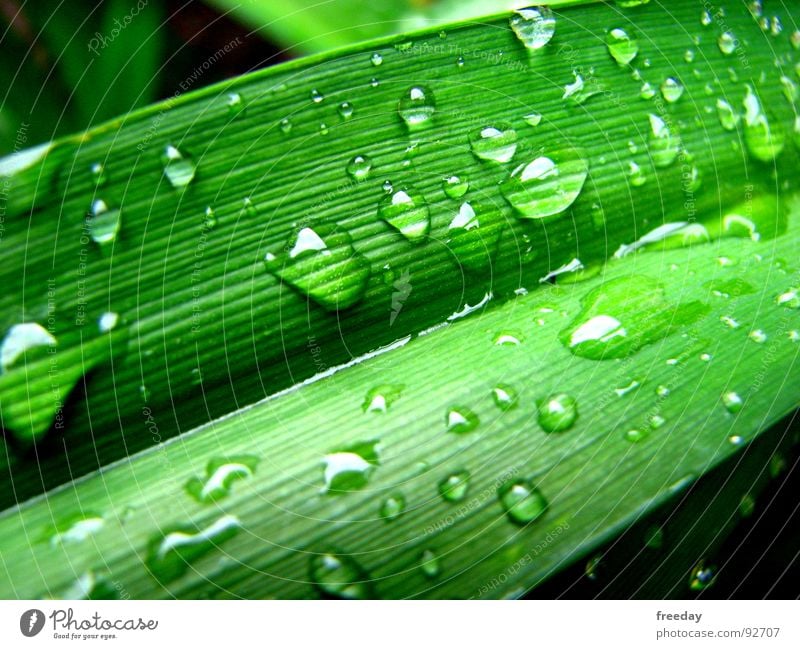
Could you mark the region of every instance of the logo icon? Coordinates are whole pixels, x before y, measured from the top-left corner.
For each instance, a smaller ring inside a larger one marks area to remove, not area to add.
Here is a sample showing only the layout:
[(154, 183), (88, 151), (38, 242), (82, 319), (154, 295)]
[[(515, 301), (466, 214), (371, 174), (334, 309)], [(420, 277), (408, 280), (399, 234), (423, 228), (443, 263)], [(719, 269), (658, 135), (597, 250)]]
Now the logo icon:
[(26, 611), (21, 615), (20, 622), (20, 629), (23, 635), (27, 637), (32, 637), (40, 633), (44, 626), (45, 622), (45, 617), (43, 611), (36, 609), (31, 609)]

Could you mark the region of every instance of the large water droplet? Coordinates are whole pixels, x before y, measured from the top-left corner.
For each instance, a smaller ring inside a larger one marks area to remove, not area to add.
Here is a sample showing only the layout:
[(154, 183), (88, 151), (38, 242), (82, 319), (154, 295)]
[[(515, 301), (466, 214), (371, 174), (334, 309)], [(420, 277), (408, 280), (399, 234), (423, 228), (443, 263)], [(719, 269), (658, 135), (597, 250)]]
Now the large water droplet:
[(423, 86), (413, 86), (406, 91), (398, 102), (398, 113), (403, 120), (410, 129), (415, 129), (426, 125), (431, 122), (431, 119), (435, 111), (435, 101), (432, 91)]
[(225, 515), (206, 527), (201, 529), (191, 526), (179, 527), (158, 535), (149, 542), (147, 566), (155, 578), (161, 581), (171, 581), (183, 575), (192, 563), (212, 552), (220, 549), (220, 545), (236, 535), (243, 528), (238, 518), (231, 515)]
[(501, 186), (501, 192), (522, 218), (544, 218), (562, 213), (574, 203), (583, 188), (589, 169), (587, 159), (582, 151), (573, 147), (565, 147), (542, 154), (529, 163), (518, 166)]
[(0, 345), (0, 369), (3, 373), (8, 372), (17, 365), (43, 358), (47, 352), (58, 345), (56, 338), (39, 324), (33, 322), (14, 325), (7, 332)]
[(545, 46), (552, 38), (555, 32), (556, 24), (555, 16), (550, 8), (542, 6), (516, 10), (509, 21), (510, 26), (521, 43), (530, 51), (536, 51)]
[(781, 153), (785, 144), (785, 133), (780, 123), (768, 117), (752, 87), (747, 84), (744, 102), (745, 113), (744, 118), (744, 130), (745, 140), (749, 153), (758, 160), (764, 162), (771, 162)]
[(696, 321), (708, 312), (708, 306), (698, 302), (690, 302), (674, 305), (669, 303), (665, 297), (663, 289), (656, 280), (643, 276), (632, 275), (612, 280), (589, 292), (582, 300), (582, 311), (560, 335), (565, 346), (575, 355), (596, 360), (627, 357), (643, 347), (663, 339), (680, 328)]
[(371, 597), (372, 591), (368, 574), (355, 559), (346, 555), (329, 553), (312, 556), (309, 563), (309, 573), (311, 580), (317, 589), (327, 596), (342, 599), (367, 599)]
[(651, 157), (655, 166), (660, 167), (668, 167), (674, 162), (680, 151), (680, 139), (672, 134), (671, 130), (662, 118), (653, 114), (649, 114), (650, 126), (650, 132), (648, 138), (648, 144)]
[(121, 226), (121, 212), (117, 209), (110, 209), (106, 203), (102, 200), (98, 199), (92, 203), (90, 214), (88, 221), (88, 228), (92, 240), (101, 245), (109, 244), (115, 241)]
[(385, 413), (401, 396), (405, 386), (401, 384), (383, 384), (372, 388), (368, 391), (362, 404), (362, 409), (366, 412), (374, 412)]
[(327, 493), (339, 494), (357, 490), (367, 485), (375, 469), (381, 464), (377, 450), (378, 441), (367, 441), (333, 451), (324, 456), (324, 473), (325, 489)]
[(420, 242), (426, 237), (430, 229), (430, 214), (428, 206), (421, 194), (410, 188), (400, 188), (382, 199), (378, 207), (378, 216), (398, 231), (407, 239), (412, 242)]
[(606, 43), (609, 52), (614, 60), (621, 65), (627, 65), (636, 57), (639, 51), (638, 40), (621, 28), (614, 28), (609, 31), (606, 36)]
[(470, 134), (470, 143), (473, 154), (480, 159), (490, 161), (502, 163), (507, 162), (513, 158), (517, 147), (517, 133), (513, 128), (505, 124), (481, 127)]
[(441, 496), (444, 500), (451, 502), (459, 502), (465, 499), (468, 492), (471, 477), (469, 472), (465, 470), (461, 470), (450, 475), (439, 482), (438, 489)]
[(525, 525), (538, 519), (545, 513), (549, 504), (539, 489), (526, 480), (513, 480), (502, 485), (498, 490), (498, 496), (501, 504), (510, 519), (516, 524)]
[(182, 153), (174, 145), (168, 145), (165, 149), (162, 159), (164, 167), (164, 174), (173, 188), (182, 189), (189, 185), (195, 177), (196, 167), (192, 159)]
[(464, 434), (474, 431), (478, 426), (480, 422), (478, 417), (471, 409), (461, 406), (454, 406), (447, 410), (445, 421), (448, 432), (459, 434)]
[(670, 103), (674, 103), (678, 101), (683, 94), (684, 90), (684, 86), (679, 81), (672, 77), (668, 77), (661, 85), (661, 92), (664, 100)]
[(372, 167), (372, 163), (369, 157), (364, 155), (355, 155), (350, 161), (347, 166), (347, 173), (354, 179), (359, 181), (367, 178), (368, 177)]
[(462, 266), (474, 270), (484, 269), (489, 266), (496, 251), (497, 245), (505, 223), (503, 216), (499, 209), (490, 203), (465, 202), (461, 206), (449, 225), (447, 243), (448, 247)]
[(203, 504), (209, 504), (228, 496), (234, 483), (252, 477), (259, 461), (257, 457), (250, 455), (243, 455), (224, 458), (215, 458), (210, 460), (206, 468), (206, 478), (192, 477), (186, 484), (186, 490), (191, 497)]
[(300, 227), (290, 238), (289, 242), (274, 253), (266, 253), (265, 266), (269, 272), (292, 286), (328, 310), (344, 309), (358, 302), (363, 295), (371, 272), (369, 261), (362, 255), (354, 250), (349, 233), (329, 226)]
[(564, 393), (557, 393), (542, 399), (537, 400), (538, 420), (539, 425), (544, 431), (549, 433), (562, 432), (572, 428), (578, 418), (578, 410), (577, 401), (571, 396)]

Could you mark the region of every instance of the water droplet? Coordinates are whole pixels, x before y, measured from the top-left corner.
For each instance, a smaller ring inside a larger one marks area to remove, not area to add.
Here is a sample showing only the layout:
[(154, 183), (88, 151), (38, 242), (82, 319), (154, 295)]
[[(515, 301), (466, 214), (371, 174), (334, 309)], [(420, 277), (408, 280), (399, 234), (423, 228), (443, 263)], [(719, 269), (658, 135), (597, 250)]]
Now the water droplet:
[(517, 144), (517, 135), (515, 130), (506, 124), (499, 124), (495, 126), (486, 126), (473, 131), (470, 135), (470, 143), (473, 154), (480, 159), (494, 162), (503, 163), (510, 161), (516, 152)]
[(523, 218), (543, 218), (563, 213), (574, 203), (583, 188), (589, 169), (586, 157), (580, 149), (569, 147), (564, 147), (543, 154), (528, 163), (518, 166), (501, 186), (501, 191), (506, 199)]
[(716, 568), (712, 566), (706, 566), (705, 561), (700, 561), (691, 569), (689, 580), (689, 588), (693, 591), (702, 591), (712, 586), (715, 580), (715, 574)]
[(767, 341), (768, 337), (764, 331), (760, 329), (752, 330), (748, 335), (749, 339), (758, 344), (762, 344)]
[(385, 193), (389, 194), (393, 192), (395, 190), (391, 181), (387, 179), (382, 184), (382, 189)]
[(324, 99), (324, 95), (316, 89), (312, 89), (310, 93), (311, 100), (316, 104), (321, 103)]
[(43, 358), (48, 351), (56, 347), (57, 341), (55, 337), (37, 323), (32, 322), (14, 325), (7, 332), (0, 346), (0, 369), (4, 373), (8, 372), (19, 364), (31, 362), (39, 358)]
[(592, 97), (600, 93), (601, 89), (594, 81), (594, 79), (589, 78), (588, 83), (584, 80), (583, 76), (576, 71), (573, 71), (574, 82), (565, 85), (562, 100), (566, 101), (574, 105), (582, 105)]
[(694, 50), (690, 49), (687, 49), (684, 53), (684, 59), (686, 63), (693, 63), (695, 59), (695, 54)]
[(721, 398), (724, 406), (730, 413), (734, 414), (740, 412), (744, 403), (742, 398), (738, 393), (731, 391), (723, 393)]
[(435, 552), (427, 548), (422, 554), (420, 560), (420, 569), (425, 575), (427, 577), (431, 579), (435, 578), (440, 574), (441, 568), (439, 559)]
[(538, 418), (538, 423), (543, 430), (548, 433), (562, 432), (570, 429), (575, 423), (578, 418), (578, 412), (577, 401), (569, 395), (562, 393), (554, 394), (542, 399), (537, 400)]
[(656, 388), (655, 392), (658, 397), (663, 398), (667, 397), (672, 392), (666, 385), (660, 385)]
[(505, 483), (498, 490), (498, 496), (501, 504), (511, 521), (520, 525), (525, 525), (538, 519), (545, 513), (549, 505), (547, 501), (539, 489), (526, 480), (514, 480)]
[(648, 423), (649, 427), (654, 430), (662, 427), (666, 423), (666, 419), (663, 416), (656, 414), (649, 416)]
[(792, 309), (800, 309), (800, 289), (796, 288), (790, 288), (775, 297), (775, 303), (779, 306)]
[(456, 63), (457, 67), (462, 68), (464, 67), (465, 63), (463, 56), (459, 56), (458, 58), (457, 56)]
[(724, 315), (720, 317), (720, 321), (728, 327), (734, 329), (739, 327), (739, 323), (733, 317)]
[(702, 26), (709, 26), (713, 21), (712, 15), (709, 11), (704, 9), (701, 13), (700, 21)]
[(280, 127), (281, 131), (285, 134), (287, 134), (291, 131), (292, 127), (292, 123), (291, 122), (288, 118), (283, 118), (280, 123)]
[(185, 574), (191, 564), (209, 553), (219, 550), (221, 544), (235, 536), (243, 528), (238, 518), (231, 515), (226, 515), (202, 529), (191, 526), (178, 527), (157, 536), (150, 541), (148, 550), (147, 565), (153, 576), (160, 581), (171, 581)]
[(649, 114), (650, 126), (650, 132), (648, 138), (649, 151), (654, 165), (662, 168), (670, 166), (676, 159), (680, 151), (680, 139), (672, 134), (671, 130), (662, 118), (653, 114)]
[(239, 113), (243, 110), (244, 106), (243, 98), (240, 93), (236, 92), (232, 92), (227, 95), (226, 103), (229, 113), (234, 115)]
[(494, 344), (500, 346), (519, 346), (521, 343), (522, 337), (515, 333), (507, 332), (505, 331), (498, 334), (494, 339)]
[(499, 209), (490, 203), (465, 202), (461, 206), (449, 225), (447, 244), (448, 248), (454, 255), (460, 265), (473, 270), (480, 270), (489, 266), (496, 251), (497, 246), (505, 221)]
[(451, 175), (444, 178), (442, 182), (443, 189), (447, 197), (454, 199), (458, 199), (465, 195), (469, 188), (469, 183), (467, 178), (463, 176)]
[(196, 167), (191, 158), (183, 154), (174, 145), (168, 145), (165, 149), (162, 159), (164, 167), (164, 174), (173, 188), (178, 189), (183, 189), (189, 185), (195, 177)]
[(101, 245), (112, 243), (115, 241), (121, 226), (121, 210), (109, 208), (105, 201), (97, 198), (92, 204), (88, 221), (88, 228), (92, 240)]
[(321, 122), (319, 126), (319, 133), (322, 135), (327, 135), (329, 134), (329, 130), (328, 126), (325, 122)]
[(373, 66), (377, 67), (381, 65), (383, 61), (383, 58), (380, 53), (376, 52), (371, 55), (370, 59)]
[(679, 81), (672, 77), (668, 77), (661, 85), (661, 92), (664, 100), (670, 103), (674, 103), (678, 101), (683, 94), (684, 90), (684, 86)]
[(478, 417), (471, 409), (461, 406), (454, 406), (447, 410), (445, 421), (448, 432), (459, 434), (464, 434), (474, 431), (478, 426), (480, 422)]
[(338, 108), (339, 115), (344, 119), (348, 119), (352, 116), (354, 112), (354, 108), (350, 102), (345, 101), (340, 104)]
[(333, 451), (323, 456), (324, 470), (325, 492), (332, 494), (339, 494), (358, 490), (366, 486), (373, 472), (380, 464), (377, 448), (379, 442), (373, 441), (367, 441)]
[(721, 124), (724, 129), (730, 131), (734, 131), (740, 120), (740, 117), (729, 103), (723, 99), (719, 98), (716, 103), (717, 113)]
[(506, 384), (500, 383), (492, 389), (492, 395), (495, 405), (500, 409), (505, 411), (510, 410), (516, 407), (518, 402), (518, 395), (516, 390), (512, 387)]
[(102, 333), (107, 333), (113, 330), (117, 325), (119, 321), (119, 315), (114, 312), (103, 312), (98, 320), (98, 330)]
[(82, 543), (90, 538), (104, 527), (105, 521), (100, 515), (88, 512), (80, 512), (80, 513), (68, 516), (60, 520), (43, 534), (42, 539), (48, 541), (53, 548), (61, 545), (70, 545)]
[(327, 553), (312, 556), (309, 563), (309, 575), (316, 588), (325, 595), (333, 598), (359, 600), (372, 598), (372, 591), (369, 576), (357, 561), (350, 556), (339, 554)]
[(204, 217), (203, 224), (204, 228), (209, 230), (214, 228), (217, 224), (217, 218), (214, 210), (212, 206), (207, 206), (204, 212)]
[(543, 116), (537, 112), (533, 112), (528, 114), (523, 117), (524, 121), (531, 126), (536, 127), (541, 123)]
[(390, 496), (384, 500), (380, 508), (379, 514), (386, 522), (391, 522), (399, 518), (404, 512), (406, 508), (406, 498), (401, 494), (397, 493)]
[(744, 121), (744, 130), (745, 140), (749, 153), (758, 160), (764, 162), (771, 162), (782, 152), (785, 142), (785, 135), (780, 123), (769, 119), (758, 98), (751, 86), (747, 85), (744, 103), (745, 110)]
[(638, 39), (630, 36), (625, 30), (618, 28), (614, 28), (609, 31), (606, 36), (606, 44), (609, 52), (614, 60), (621, 65), (627, 65), (636, 57), (639, 51)]
[(380, 84), (379, 80), (377, 78), (373, 77), (370, 81), (370, 86), (374, 88), (379, 86)]
[(615, 388), (614, 391), (617, 395), (617, 396), (622, 397), (626, 396), (641, 386), (641, 383), (637, 380), (634, 379), (626, 385), (619, 388)]
[(94, 162), (96, 163), (91, 164), (89, 169), (90, 169), (91, 176), (95, 186), (99, 187), (104, 185), (107, 181), (107, 177), (104, 165), (98, 162)]
[(639, 165), (633, 161), (629, 161), (629, 166), (627, 174), (630, 184), (635, 187), (641, 187), (646, 183), (647, 177)]
[(409, 188), (397, 190), (383, 199), (378, 205), (378, 216), (398, 231), (407, 239), (412, 242), (420, 242), (426, 237), (430, 229), (430, 215), (428, 206), (422, 195)]
[(363, 155), (355, 155), (350, 161), (347, 166), (347, 173), (354, 179), (359, 181), (367, 178), (368, 177), (372, 167), (371, 159), (367, 156)]
[(459, 502), (465, 499), (468, 492), (471, 478), (470, 473), (465, 470), (461, 470), (450, 475), (439, 482), (438, 487), (439, 492), (442, 498), (449, 502)]
[(203, 504), (210, 504), (230, 495), (232, 486), (235, 482), (250, 478), (254, 475), (259, 459), (252, 455), (242, 455), (223, 458), (215, 458), (209, 461), (206, 470), (205, 478), (191, 477), (184, 487), (188, 494), (197, 501)]
[(401, 384), (383, 384), (372, 388), (368, 391), (362, 404), (362, 410), (365, 412), (374, 412), (385, 413), (401, 396), (405, 386)]
[(323, 225), (298, 229), (290, 238), (287, 244), (275, 253), (268, 252), (265, 257), (265, 267), (269, 272), (307, 296), (328, 310), (344, 309), (358, 302), (364, 294), (370, 274), (370, 265), (366, 257), (354, 250), (350, 236), (347, 232)]
[(656, 91), (654, 87), (648, 82), (644, 82), (641, 87), (640, 92), (640, 98), (647, 100), (651, 99), (656, 96)]
[(435, 102), (433, 94), (430, 90), (423, 86), (413, 86), (406, 91), (400, 99), (398, 103), (398, 113), (410, 130), (427, 125), (430, 121), (435, 111)]
[(588, 293), (582, 300), (582, 310), (569, 326), (561, 332), (561, 341), (574, 355), (595, 360), (628, 357), (645, 346), (664, 339), (678, 328), (693, 323), (708, 312), (708, 306), (698, 302), (690, 302), (674, 305), (667, 302), (662, 288), (656, 280), (642, 276), (632, 275), (609, 281)]
[(723, 54), (728, 55), (732, 54), (735, 50), (738, 44), (736, 39), (732, 32), (726, 31), (719, 35), (717, 43), (720, 50)]
[(536, 51), (545, 46), (552, 38), (555, 32), (556, 20), (552, 10), (547, 7), (530, 7), (523, 9), (516, 10), (509, 21), (510, 26), (521, 43), (530, 51)]
[(644, 440), (647, 436), (647, 432), (639, 429), (630, 429), (625, 432), (624, 437), (626, 441), (633, 443), (637, 443)]

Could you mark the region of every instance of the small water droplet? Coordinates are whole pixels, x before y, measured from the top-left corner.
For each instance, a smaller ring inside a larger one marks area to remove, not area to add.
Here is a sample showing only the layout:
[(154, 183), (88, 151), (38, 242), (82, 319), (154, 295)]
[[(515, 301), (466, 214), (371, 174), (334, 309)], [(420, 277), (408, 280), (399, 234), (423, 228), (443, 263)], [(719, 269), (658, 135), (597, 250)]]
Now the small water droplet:
[(510, 26), (518, 39), (529, 51), (537, 51), (546, 45), (552, 38), (555, 32), (556, 20), (552, 10), (547, 7), (541, 6), (516, 10), (509, 21)]
[(522, 337), (516, 333), (504, 331), (496, 335), (494, 339), (494, 344), (500, 346), (519, 346), (521, 343)]
[(489, 266), (496, 251), (497, 246), (505, 221), (499, 209), (491, 203), (464, 202), (449, 224), (447, 244), (448, 248), (456, 258), (461, 266), (474, 270), (480, 270)]
[(581, 192), (588, 174), (589, 167), (585, 154), (579, 149), (567, 146), (541, 154), (529, 163), (519, 165), (501, 185), (501, 191), (504, 197), (515, 209), (520, 217), (538, 219), (561, 214), (573, 204)]
[(370, 60), (373, 66), (377, 67), (381, 65), (383, 61), (383, 58), (380, 53), (376, 52), (371, 55)]
[(609, 52), (616, 62), (621, 65), (627, 65), (638, 55), (639, 49), (638, 40), (621, 28), (614, 28), (609, 31), (606, 36), (606, 44)]
[(103, 312), (98, 320), (98, 330), (102, 333), (107, 333), (113, 330), (117, 325), (119, 321), (119, 315), (114, 312)]
[(377, 78), (373, 77), (370, 81), (370, 86), (374, 88), (379, 86), (380, 84), (379, 80)]
[(622, 397), (626, 396), (641, 386), (641, 383), (637, 380), (634, 379), (626, 385), (619, 388), (615, 388), (614, 391), (617, 395), (617, 396)]
[(178, 189), (183, 189), (189, 185), (195, 177), (196, 167), (192, 159), (188, 156), (182, 153), (174, 145), (168, 145), (165, 149), (162, 159), (164, 167), (164, 174), (173, 188)]
[(564, 393), (557, 393), (542, 399), (537, 400), (538, 418), (538, 423), (543, 430), (548, 433), (562, 432), (570, 429), (575, 423), (579, 416), (577, 402), (573, 397)]
[(640, 98), (647, 100), (652, 99), (656, 94), (656, 89), (648, 82), (644, 82), (640, 89)]
[(443, 189), (447, 197), (454, 199), (458, 199), (465, 195), (469, 188), (469, 184), (468, 180), (465, 176), (451, 175), (444, 178), (442, 182)]
[(498, 498), (509, 519), (513, 522), (520, 525), (527, 525), (544, 515), (550, 505), (539, 489), (526, 480), (512, 480), (502, 485), (498, 490)]
[(312, 89), (310, 93), (311, 100), (316, 104), (321, 103), (325, 98), (323, 94), (316, 89)]
[(472, 132), (469, 137), (472, 152), (478, 159), (502, 163), (510, 161), (516, 152), (517, 144), (517, 134), (515, 130), (506, 124), (498, 124), (491, 126), (484, 126)]
[(462, 68), (464, 67), (465, 63), (463, 56), (458, 56), (456, 60), (456, 63), (457, 67)]
[(514, 388), (506, 384), (501, 383), (495, 386), (492, 390), (492, 395), (495, 405), (500, 409), (505, 411), (510, 410), (516, 407), (518, 403), (518, 393)]
[(630, 184), (635, 187), (640, 187), (647, 183), (647, 177), (639, 165), (633, 161), (629, 161), (629, 166), (627, 174)]
[(289, 134), (292, 129), (292, 122), (287, 118), (283, 118), (280, 123), (280, 130), (285, 134)]
[(409, 129), (415, 129), (426, 125), (431, 122), (431, 119), (435, 111), (435, 102), (433, 94), (429, 89), (423, 86), (411, 86), (401, 97), (398, 103), (398, 113)]
[(104, 165), (100, 162), (96, 162), (91, 164), (89, 169), (90, 169), (91, 176), (95, 186), (99, 187), (104, 185), (107, 181), (107, 177)]
[(421, 194), (410, 188), (398, 189), (380, 201), (378, 208), (378, 216), (387, 223), (397, 230), (407, 239), (412, 242), (420, 242), (426, 237), (430, 229), (430, 214), (428, 206)]
[(627, 441), (633, 443), (637, 443), (643, 441), (647, 436), (647, 432), (640, 429), (630, 429), (625, 432), (624, 437)]
[(381, 517), (387, 522), (391, 522), (399, 518), (404, 512), (406, 508), (406, 499), (402, 494), (397, 493), (386, 498), (381, 505), (379, 513)]
[(113, 243), (116, 239), (121, 226), (121, 213), (119, 209), (113, 209), (108, 206), (105, 201), (97, 198), (92, 204), (88, 221), (88, 228), (92, 240), (101, 245)]
[(325, 455), (323, 459), (324, 469), (323, 474), (325, 485), (325, 491), (330, 494), (340, 494), (355, 491), (361, 489), (367, 485), (375, 469), (380, 465), (380, 461), (377, 449), (378, 441), (367, 441), (333, 451)]
[(754, 342), (760, 344), (766, 342), (768, 338), (767, 334), (761, 329), (755, 329), (748, 334), (749, 339)]
[(779, 306), (791, 309), (800, 309), (800, 289), (796, 288), (790, 288), (775, 297), (775, 303)]
[(387, 179), (382, 184), (382, 189), (385, 193), (389, 194), (393, 192), (395, 190), (391, 181)]
[(667, 397), (672, 392), (666, 385), (660, 385), (656, 388), (655, 392), (658, 397), (663, 398)]
[(362, 404), (362, 410), (365, 412), (372, 412), (385, 413), (401, 396), (405, 386), (401, 384), (383, 384), (372, 388), (368, 391)]
[(327, 135), (329, 134), (329, 130), (328, 126), (325, 122), (321, 122), (319, 126), (319, 133), (322, 135)]
[(205, 478), (191, 477), (184, 487), (188, 494), (199, 503), (208, 504), (216, 502), (230, 495), (232, 486), (235, 482), (250, 478), (254, 475), (259, 459), (252, 455), (242, 455), (223, 458), (215, 458), (209, 461), (206, 470)]
[(474, 431), (478, 426), (480, 422), (478, 417), (471, 409), (461, 406), (455, 406), (448, 409), (445, 420), (447, 431), (451, 433), (462, 434), (468, 433)]
[(422, 554), (420, 560), (420, 570), (424, 573), (427, 578), (432, 579), (437, 577), (441, 571), (441, 567), (439, 558), (432, 549), (426, 549)]
[(574, 80), (564, 86), (564, 91), (561, 99), (575, 105), (581, 106), (592, 97), (600, 93), (603, 89), (592, 79), (584, 80), (583, 75), (574, 69), (573, 74)]
[(728, 55), (732, 54), (735, 50), (738, 43), (733, 33), (729, 31), (724, 31), (719, 37), (717, 42), (720, 50), (723, 54)]
[(535, 127), (539, 125), (544, 117), (538, 112), (533, 112), (528, 114), (523, 117), (524, 121), (531, 126)]
[(338, 108), (339, 115), (344, 119), (348, 119), (352, 116), (354, 112), (354, 108), (350, 102), (345, 101), (340, 104)]
[(732, 329), (738, 328), (739, 324), (737, 320), (730, 316), (725, 315), (720, 317), (720, 322), (721, 322), (728, 327)]
[(702, 591), (712, 586), (715, 580), (716, 576), (715, 572), (716, 568), (712, 566), (707, 566), (704, 561), (700, 561), (691, 570), (689, 578), (689, 588), (693, 591)]
[(216, 214), (212, 206), (207, 206), (204, 212), (204, 216), (203, 225), (207, 230), (213, 229), (217, 224), (217, 219)]
[(695, 59), (695, 54), (694, 50), (690, 49), (687, 49), (684, 53), (684, 61), (687, 63), (693, 63)]
[(772, 162), (784, 148), (785, 136), (783, 129), (779, 122), (770, 119), (763, 108), (759, 99), (751, 86), (747, 84), (744, 102), (745, 113), (744, 118), (744, 130), (745, 140), (749, 153), (758, 160), (764, 162)]
[(239, 113), (244, 109), (244, 104), (243, 99), (240, 93), (236, 92), (232, 92), (227, 95), (226, 103), (229, 113), (234, 115)]
[(719, 98), (716, 103), (717, 113), (721, 124), (724, 129), (730, 131), (734, 131), (740, 120), (740, 117), (729, 103), (723, 99)]
[(663, 416), (656, 414), (649, 416), (648, 423), (649, 427), (654, 430), (662, 427), (666, 423), (666, 419)]
[(49, 542), (52, 548), (62, 545), (70, 545), (79, 544), (87, 540), (100, 531), (105, 525), (104, 519), (98, 514), (83, 511), (63, 518), (46, 530), (41, 539)]
[(233, 537), (243, 528), (237, 516), (226, 515), (204, 528), (189, 526), (176, 527), (152, 538), (148, 547), (147, 566), (154, 577), (161, 581), (172, 581), (186, 573), (191, 564), (204, 556), (220, 549), (220, 545)]
[(315, 587), (325, 595), (333, 598), (359, 600), (372, 598), (372, 590), (369, 576), (357, 561), (350, 556), (339, 554), (327, 553), (312, 556), (309, 563), (309, 576)]
[(671, 165), (677, 157), (680, 151), (680, 139), (673, 135), (666, 122), (660, 117), (651, 113), (649, 116), (650, 124), (650, 130), (648, 138), (648, 144), (651, 157), (655, 166), (663, 168)]
[(712, 15), (709, 10), (705, 9), (701, 12), (700, 21), (702, 26), (710, 26), (713, 21)]
[(738, 413), (742, 409), (744, 402), (741, 396), (737, 393), (732, 391), (724, 392), (721, 398), (724, 406), (728, 412), (733, 414)]
[(372, 167), (371, 159), (365, 155), (355, 155), (350, 161), (347, 166), (347, 173), (354, 179), (358, 181), (366, 179), (368, 177)]
[(679, 81), (672, 77), (668, 77), (661, 85), (661, 92), (664, 100), (670, 103), (674, 103), (678, 101), (683, 94), (684, 90), (684, 86)]

